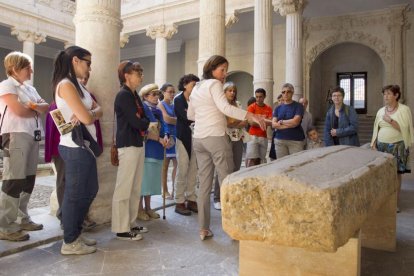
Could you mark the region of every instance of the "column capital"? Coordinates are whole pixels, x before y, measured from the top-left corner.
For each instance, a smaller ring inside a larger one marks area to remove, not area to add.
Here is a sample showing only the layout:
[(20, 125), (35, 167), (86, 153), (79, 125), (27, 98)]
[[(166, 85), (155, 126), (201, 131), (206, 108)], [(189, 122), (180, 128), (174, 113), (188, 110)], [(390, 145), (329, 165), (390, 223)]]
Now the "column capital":
[(171, 39), (172, 36), (177, 33), (177, 25), (175, 24), (169, 25), (161, 24), (159, 25), (155, 25), (149, 26), (146, 30), (146, 34), (147, 36), (153, 38), (151, 39), (162, 38)]
[(298, 12), (302, 12), (305, 7), (306, 6), (308, 1), (306, 0), (272, 0), (272, 3), (274, 7), (274, 12), (279, 12), (281, 16), (285, 16), (289, 14)]
[(16, 36), (17, 38), (20, 42), (29, 41), (34, 43), (37, 44), (44, 42), (46, 42), (46, 35), (38, 32), (28, 30), (24, 30), (13, 27), (11, 30), (11, 35)]
[(130, 36), (128, 34), (122, 33), (120, 35), (120, 47), (123, 48), (124, 48), (127, 43), (129, 43), (129, 38)]
[(231, 26), (239, 21), (239, 12), (235, 10), (232, 13), (228, 14), (226, 14), (225, 23), (226, 28), (230, 28)]
[(64, 49), (67, 49), (68, 47), (75, 46), (75, 42), (73, 41), (65, 41), (64, 44)]

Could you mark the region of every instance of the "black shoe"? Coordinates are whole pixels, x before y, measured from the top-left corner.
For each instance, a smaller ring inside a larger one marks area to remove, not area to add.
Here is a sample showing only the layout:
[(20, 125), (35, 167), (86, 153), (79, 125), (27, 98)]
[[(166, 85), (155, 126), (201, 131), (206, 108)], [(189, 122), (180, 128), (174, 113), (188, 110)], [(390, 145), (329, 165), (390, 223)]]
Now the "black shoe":
[(118, 233), (116, 234), (116, 238), (120, 240), (133, 240), (135, 241), (140, 240), (142, 239), (142, 235), (132, 232), (125, 232), (123, 233)]
[(185, 203), (177, 203), (175, 208), (175, 212), (182, 215), (186, 216), (190, 216), (191, 215), (191, 211), (186, 207)]
[(145, 233), (149, 232), (148, 231), (148, 228), (141, 226), (138, 226), (131, 228), (131, 232), (134, 232), (138, 234)]

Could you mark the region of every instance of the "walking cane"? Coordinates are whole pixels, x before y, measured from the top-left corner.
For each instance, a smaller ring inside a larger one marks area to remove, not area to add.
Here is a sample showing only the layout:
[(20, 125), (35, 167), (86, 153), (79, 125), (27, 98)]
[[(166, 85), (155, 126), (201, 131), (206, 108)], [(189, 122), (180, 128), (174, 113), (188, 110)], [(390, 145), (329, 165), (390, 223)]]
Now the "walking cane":
[[(168, 174), (168, 169), (169, 168), (165, 168), (166, 158), (166, 144), (164, 147), (164, 151), (163, 168), (163, 174), (162, 174), (163, 176), (165, 172), (166, 173)], [(163, 196), (162, 194), (163, 202), (163, 220), (167, 219), (166, 218), (165, 211), (166, 203), (165, 194), (165, 190), (163, 190)], [(168, 175), (167, 176), (167, 181), (168, 179)], [(167, 172), (164, 171), (167, 170)]]

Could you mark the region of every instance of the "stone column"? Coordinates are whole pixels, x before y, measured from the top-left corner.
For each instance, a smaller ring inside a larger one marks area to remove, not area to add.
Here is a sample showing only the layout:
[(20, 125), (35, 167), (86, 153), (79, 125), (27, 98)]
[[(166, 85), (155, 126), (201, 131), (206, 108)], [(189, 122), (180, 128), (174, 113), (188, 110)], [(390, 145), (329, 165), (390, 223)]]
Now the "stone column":
[(120, 16), (121, 0), (77, 0), (74, 20), (76, 31), (76, 45), (83, 47), (92, 53), (92, 67), (91, 76), (88, 84), (88, 88), (90, 92), (94, 93), (100, 106), (102, 106), (104, 114), (100, 120), (104, 145), (104, 150), (102, 155), (97, 159), (98, 167), (99, 192), (90, 209), (90, 215), (95, 222), (102, 223), (110, 221), (111, 217), (111, 208), (112, 198), (116, 177), (116, 168), (111, 165), (110, 160), (110, 146), (112, 141), (114, 100), (116, 94), (119, 90), (119, 83), (117, 75), (117, 70), (120, 60), (120, 33), (123, 26)]
[(225, 55), (225, 0), (200, 0), (200, 4), (199, 41), (199, 55), (197, 63), (198, 63), (198, 73), (201, 77), (204, 64), (207, 59), (213, 55)]
[(155, 40), (155, 66), (154, 70), (155, 72), (154, 78), (156, 85), (157, 83), (160, 88), (167, 80), (167, 39), (171, 39), (172, 35), (177, 34), (177, 27), (175, 24), (171, 25), (159, 24), (161, 25), (155, 25), (148, 27), (145, 34)]
[(271, 0), (255, 0), (254, 13), (254, 77), (253, 81), (254, 91), (258, 88), (262, 88), (266, 90), (267, 94), (265, 101), (269, 106), (273, 107), (273, 53), (272, 49), (273, 45), (272, 32), (272, 13), (273, 15)]
[(404, 87), (404, 62), (403, 54), (404, 50), (403, 43), (403, 34), (405, 30), (407, 23), (407, 17), (406, 13), (408, 8), (395, 7), (391, 7), (390, 12), (389, 21), (387, 26), (390, 33), (391, 39), (391, 50), (393, 54), (392, 56), (394, 57), (392, 66), (393, 70), (393, 78), (390, 82), (397, 84), (402, 88), (403, 94), (400, 100), (406, 99), (406, 93)]
[[(35, 44), (39, 44), (46, 41), (46, 35), (44, 34), (28, 30), (22, 30), (15, 27), (13, 27), (11, 32), (11, 36), (12, 35), (16, 36), (19, 41), (24, 43), (23, 44), (23, 53), (24, 53), (30, 56), (33, 62), (32, 66), (34, 71), (35, 49)], [(31, 86), (33, 84), (33, 80), (34, 74), (32, 74), (31, 80), (27, 81)]]
[(295, 89), (294, 100), (297, 100), (303, 96), (303, 73), (302, 58), (303, 54), (302, 37), (302, 16), (303, 10), (308, 0), (273, 0), (273, 4), (276, 12), (279, 12), (282, 16), (286, 16), (286, 71), (285, 81), (293, 84)]

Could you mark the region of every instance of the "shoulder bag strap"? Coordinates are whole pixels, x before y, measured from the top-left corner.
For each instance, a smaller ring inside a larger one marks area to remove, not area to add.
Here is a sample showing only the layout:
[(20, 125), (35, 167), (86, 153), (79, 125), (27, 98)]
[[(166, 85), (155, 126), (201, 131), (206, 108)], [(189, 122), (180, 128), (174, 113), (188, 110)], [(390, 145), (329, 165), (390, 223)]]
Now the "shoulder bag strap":
[(6, 105), (5, 109), (2, 116), (0, 127), (0, 132), (1, 134), (1, 130), (3, 123), (3, 122), (7, 108), (9, 106)]
[(113, 124), (113, 128), (112, 139), (113, 144), (115, 144), (115, 121), (116, 111), (114, 110)]

